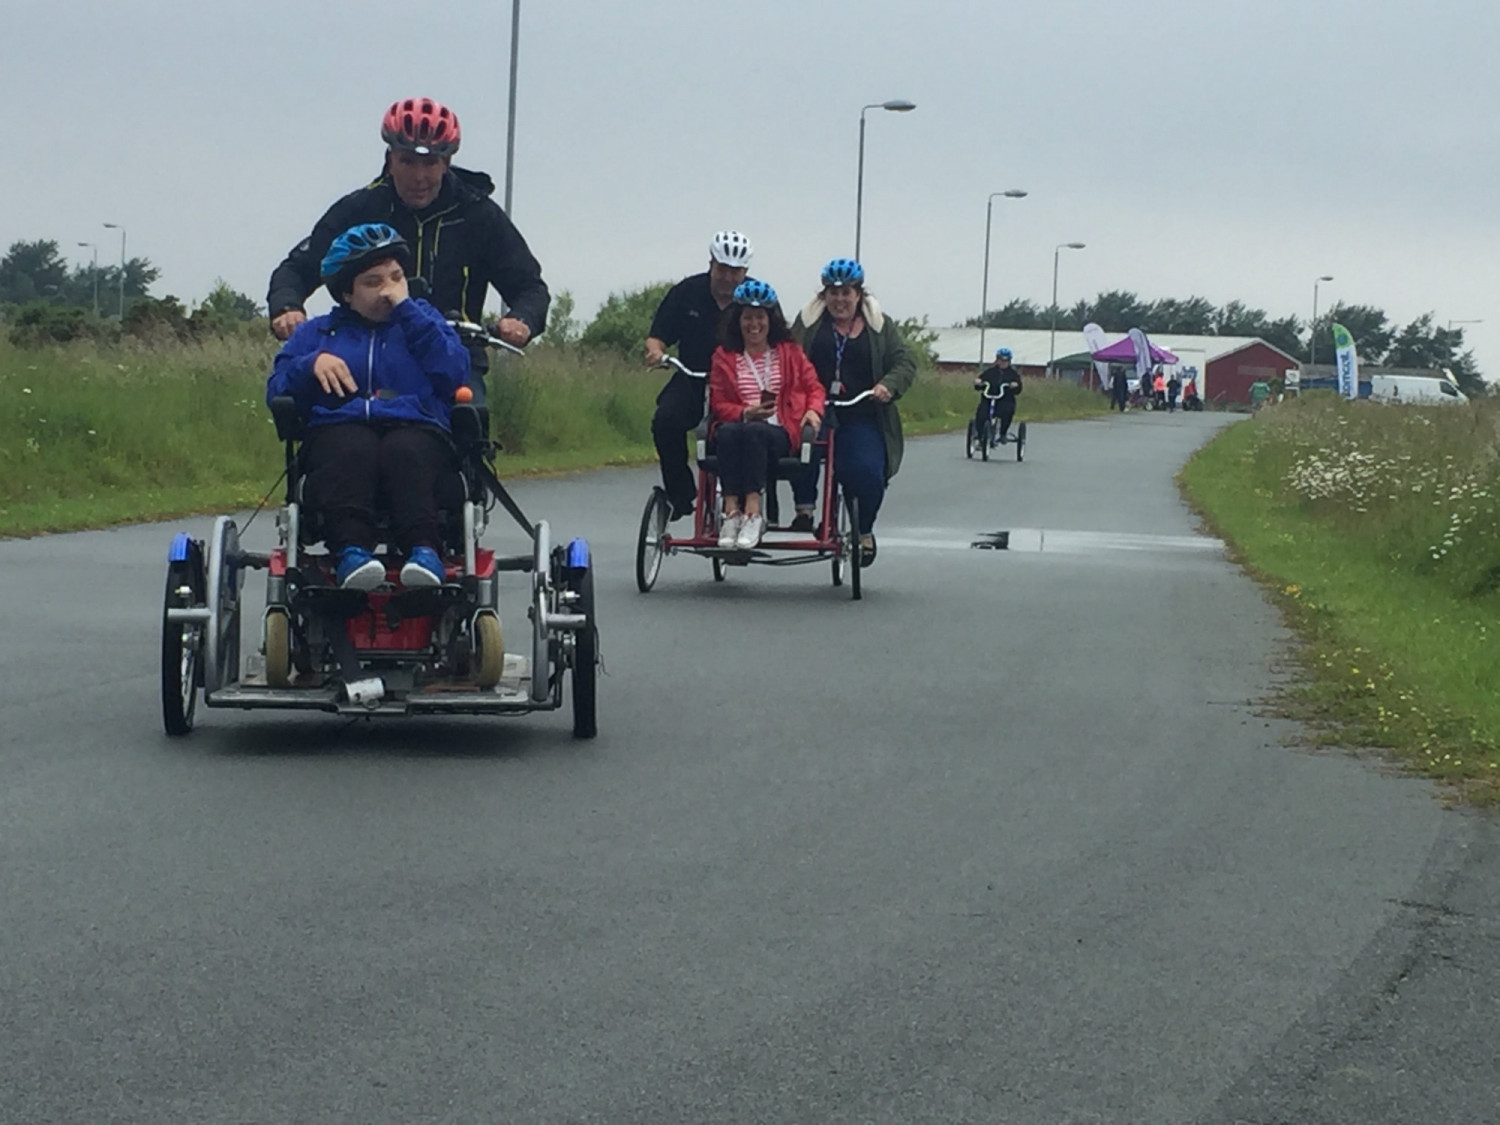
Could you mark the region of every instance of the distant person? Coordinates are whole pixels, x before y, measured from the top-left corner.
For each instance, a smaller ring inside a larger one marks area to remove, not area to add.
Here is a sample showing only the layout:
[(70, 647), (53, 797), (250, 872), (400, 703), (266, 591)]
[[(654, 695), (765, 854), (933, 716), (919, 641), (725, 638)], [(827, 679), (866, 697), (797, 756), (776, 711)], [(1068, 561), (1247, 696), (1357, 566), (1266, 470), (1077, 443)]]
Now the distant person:
[(1129, 391), (1129, 381), (1123, 369), (1112, 369), (1111, 376), (1111, 385), (1112, 405), (1122, 413), (1128, 409)]
[(1162, 371), (1159, 367), (1155, 373), (1151, 384), (1154, 401), (1158, 410), (1166, 407), (1166, 382)]
[(1183, 386), (1183, 407), (1185, 411), (1194, 411), (1203, 409), (1198, 390), (1196, 376), (1190, 375)]
[(1182, 381), (1175, 372), (1167, 381), (1166, 389), (1168, 412), (1175, 412), (1182, 385)]
[[(391, 104), (381, 122), (381, 137), (387, 147), (381, 174), (371, 183), (337, 200), (272, 274), (267, 301), (272, 332), (284, 342), (305, 319), (304, 301), (320, 285), (320, 264), (337, 235), (360, 223), (384, 223), (394, 228), (410, 248), (414, 273), (427, 282), (427, 300), (446, 317), (458, 312), (466, 321), (481, 322), (489, 287), (494, 286), (508, 307), (494, 334), (520, 348), (545, 328), (550, 296), (539, 265), (519, 231), (491, 196), (495, 186), (489, 175), (450, 166), (462, 138), (458, 118), (450, 109), (429, 98), (408, 98)], [(488, 358), (481, 344), (470, 346), (471, 386), (476, 404), (483, 405)]]
[[(732, 301), (737, 287), (744, 281), (753, 252), (749, 239), (739, 231), (725, 230), (712, 236), (708, 270), (681, 280), (669, 290), (656, 310), (643, 350), (648, 367), (659, 363), (670, 346), (677, 345), (680, 361), (693, 372), (707, 372), (717, 343), (721, 317)], [(687, 438), (704, 417), (705, 380), (690, 378), (676, 370), (658, 395), (651, 428), (672, 520), (692, 514), (698, 489), (688, 463)]]
[(974, 420), (976, 432), (984, 433), (984, 421), (993, 416), (999, 420), (999, 442), (1003, 444), (1008, 441), (1008, 431), (1016, 409), (1016, 397), (1023, 391), (1020, 372), (1012, 366), (1012, 351), (1005, 346), (996, 350), (994, 364), (979, 374), (973, 387), (981, 393)]
[(1263, 379), (1256, 379), (1249, 388), (1249, 397), (1252, 410), (1258, 410), (1269, 398), (1271, 391), (1269, 383)]

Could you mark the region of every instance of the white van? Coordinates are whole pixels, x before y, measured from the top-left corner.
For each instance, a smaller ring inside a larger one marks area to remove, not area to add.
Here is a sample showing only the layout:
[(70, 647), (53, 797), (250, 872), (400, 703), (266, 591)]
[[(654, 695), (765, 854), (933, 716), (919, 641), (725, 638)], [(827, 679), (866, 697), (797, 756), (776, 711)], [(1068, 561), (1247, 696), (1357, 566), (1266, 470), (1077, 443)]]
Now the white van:
[(1399, 375), (1371, 374), (1371, 399), (1390, 404), (1425, 405), (1460, 404), (1470, 401), (1452, 380), (1441, 377), (1414, 375)]

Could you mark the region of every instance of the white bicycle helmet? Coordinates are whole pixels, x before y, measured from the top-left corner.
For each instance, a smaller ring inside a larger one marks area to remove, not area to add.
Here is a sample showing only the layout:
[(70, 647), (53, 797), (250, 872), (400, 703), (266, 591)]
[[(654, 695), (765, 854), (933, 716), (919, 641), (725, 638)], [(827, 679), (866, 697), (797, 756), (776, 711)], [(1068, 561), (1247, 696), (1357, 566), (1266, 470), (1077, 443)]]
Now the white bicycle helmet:
[(726, 230), (715, 233), (710, 245), (710, 252), (713, 260), (732, 268), (748, 268), (753, 252), (749, 239), (739, 231)]

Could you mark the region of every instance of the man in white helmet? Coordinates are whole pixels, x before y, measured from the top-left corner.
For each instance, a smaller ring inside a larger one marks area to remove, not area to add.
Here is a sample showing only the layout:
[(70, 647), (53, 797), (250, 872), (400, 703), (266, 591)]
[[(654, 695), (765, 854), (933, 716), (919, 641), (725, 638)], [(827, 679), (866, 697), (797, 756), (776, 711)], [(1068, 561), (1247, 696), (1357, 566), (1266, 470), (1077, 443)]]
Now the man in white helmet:
[[(722, 312), (731, 302), (735, 288), (745, 279), (752, 254), (751, 242), (740, 232), (729, 230), (718, 232), (711, 241), (708, 271), (685, 278), (668, 291), (656, 312), (644, 347), (647, 366), (658, 364), (669, 346), (677, 345), (679, 360), (692, 371), (707, 372), (717, 342), (718, 327)], [(696, 483), (688, 461), (688, 434), (696, 428), (704, 416), (706, 381), (674, 372), (659, 395), (651, 429), (659, 458), (664, 488), (671, 504), (671, 518), (677, 519), (692, 513), (696, 496)]]

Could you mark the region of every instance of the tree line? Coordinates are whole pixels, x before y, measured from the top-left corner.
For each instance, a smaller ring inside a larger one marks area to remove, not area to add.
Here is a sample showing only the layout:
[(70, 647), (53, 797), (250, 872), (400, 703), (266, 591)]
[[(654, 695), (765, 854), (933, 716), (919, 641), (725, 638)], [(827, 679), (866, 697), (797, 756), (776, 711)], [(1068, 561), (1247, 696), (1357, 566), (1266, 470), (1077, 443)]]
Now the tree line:
[[(1466, 393), (1486, 393), (1471, 351), (1465, 348), (1463, 329), (1440, 326), (1431, 311), (1403, 326), (1395, 323), (1377, 306), (1337, 302), (1312, 324), (1293, 315), (1274, 319), (1265, 311), (1236, 300), (1219, 307), (1204, 298), (1145, 300), (1130, 291), (1112, 290), (1056, 311), (1056, 323), (1073, 331), (1092, 321), (1108, 332), (1123, 333), (1138, 326), (1149, 334), (1258, 337), (1305, 363), (1311, 359), (1310, 342), (1316, 338), (1318, 362), (1333, 362), (1332, 324), (1339, 323), (1352, 333), (1362, 364), (1429, 369), (1450, 368)], [(1053, 324), (1054, 310), (1024, 299), (1014, 299), (983, 317), (986, 328), (1047, 329)], [(964, 325), (979, 328), (982, 318), (972, 316)]]
[(146, 257), (129, 258), (122, 266), (68, 265), (56, 240), (14, 241), (0, 260), (0, 312), (12, 342), (23, 347), (83, 338), (110, 339), (121, 333), (138, 337), (191, 339), (238, 330), (238, 326), (265, 314), (252, 298), (233, 289), (220, 278), (204, 301), (189, 309), (176, 296), (154, 297), (149, 292), (161, 273)]

